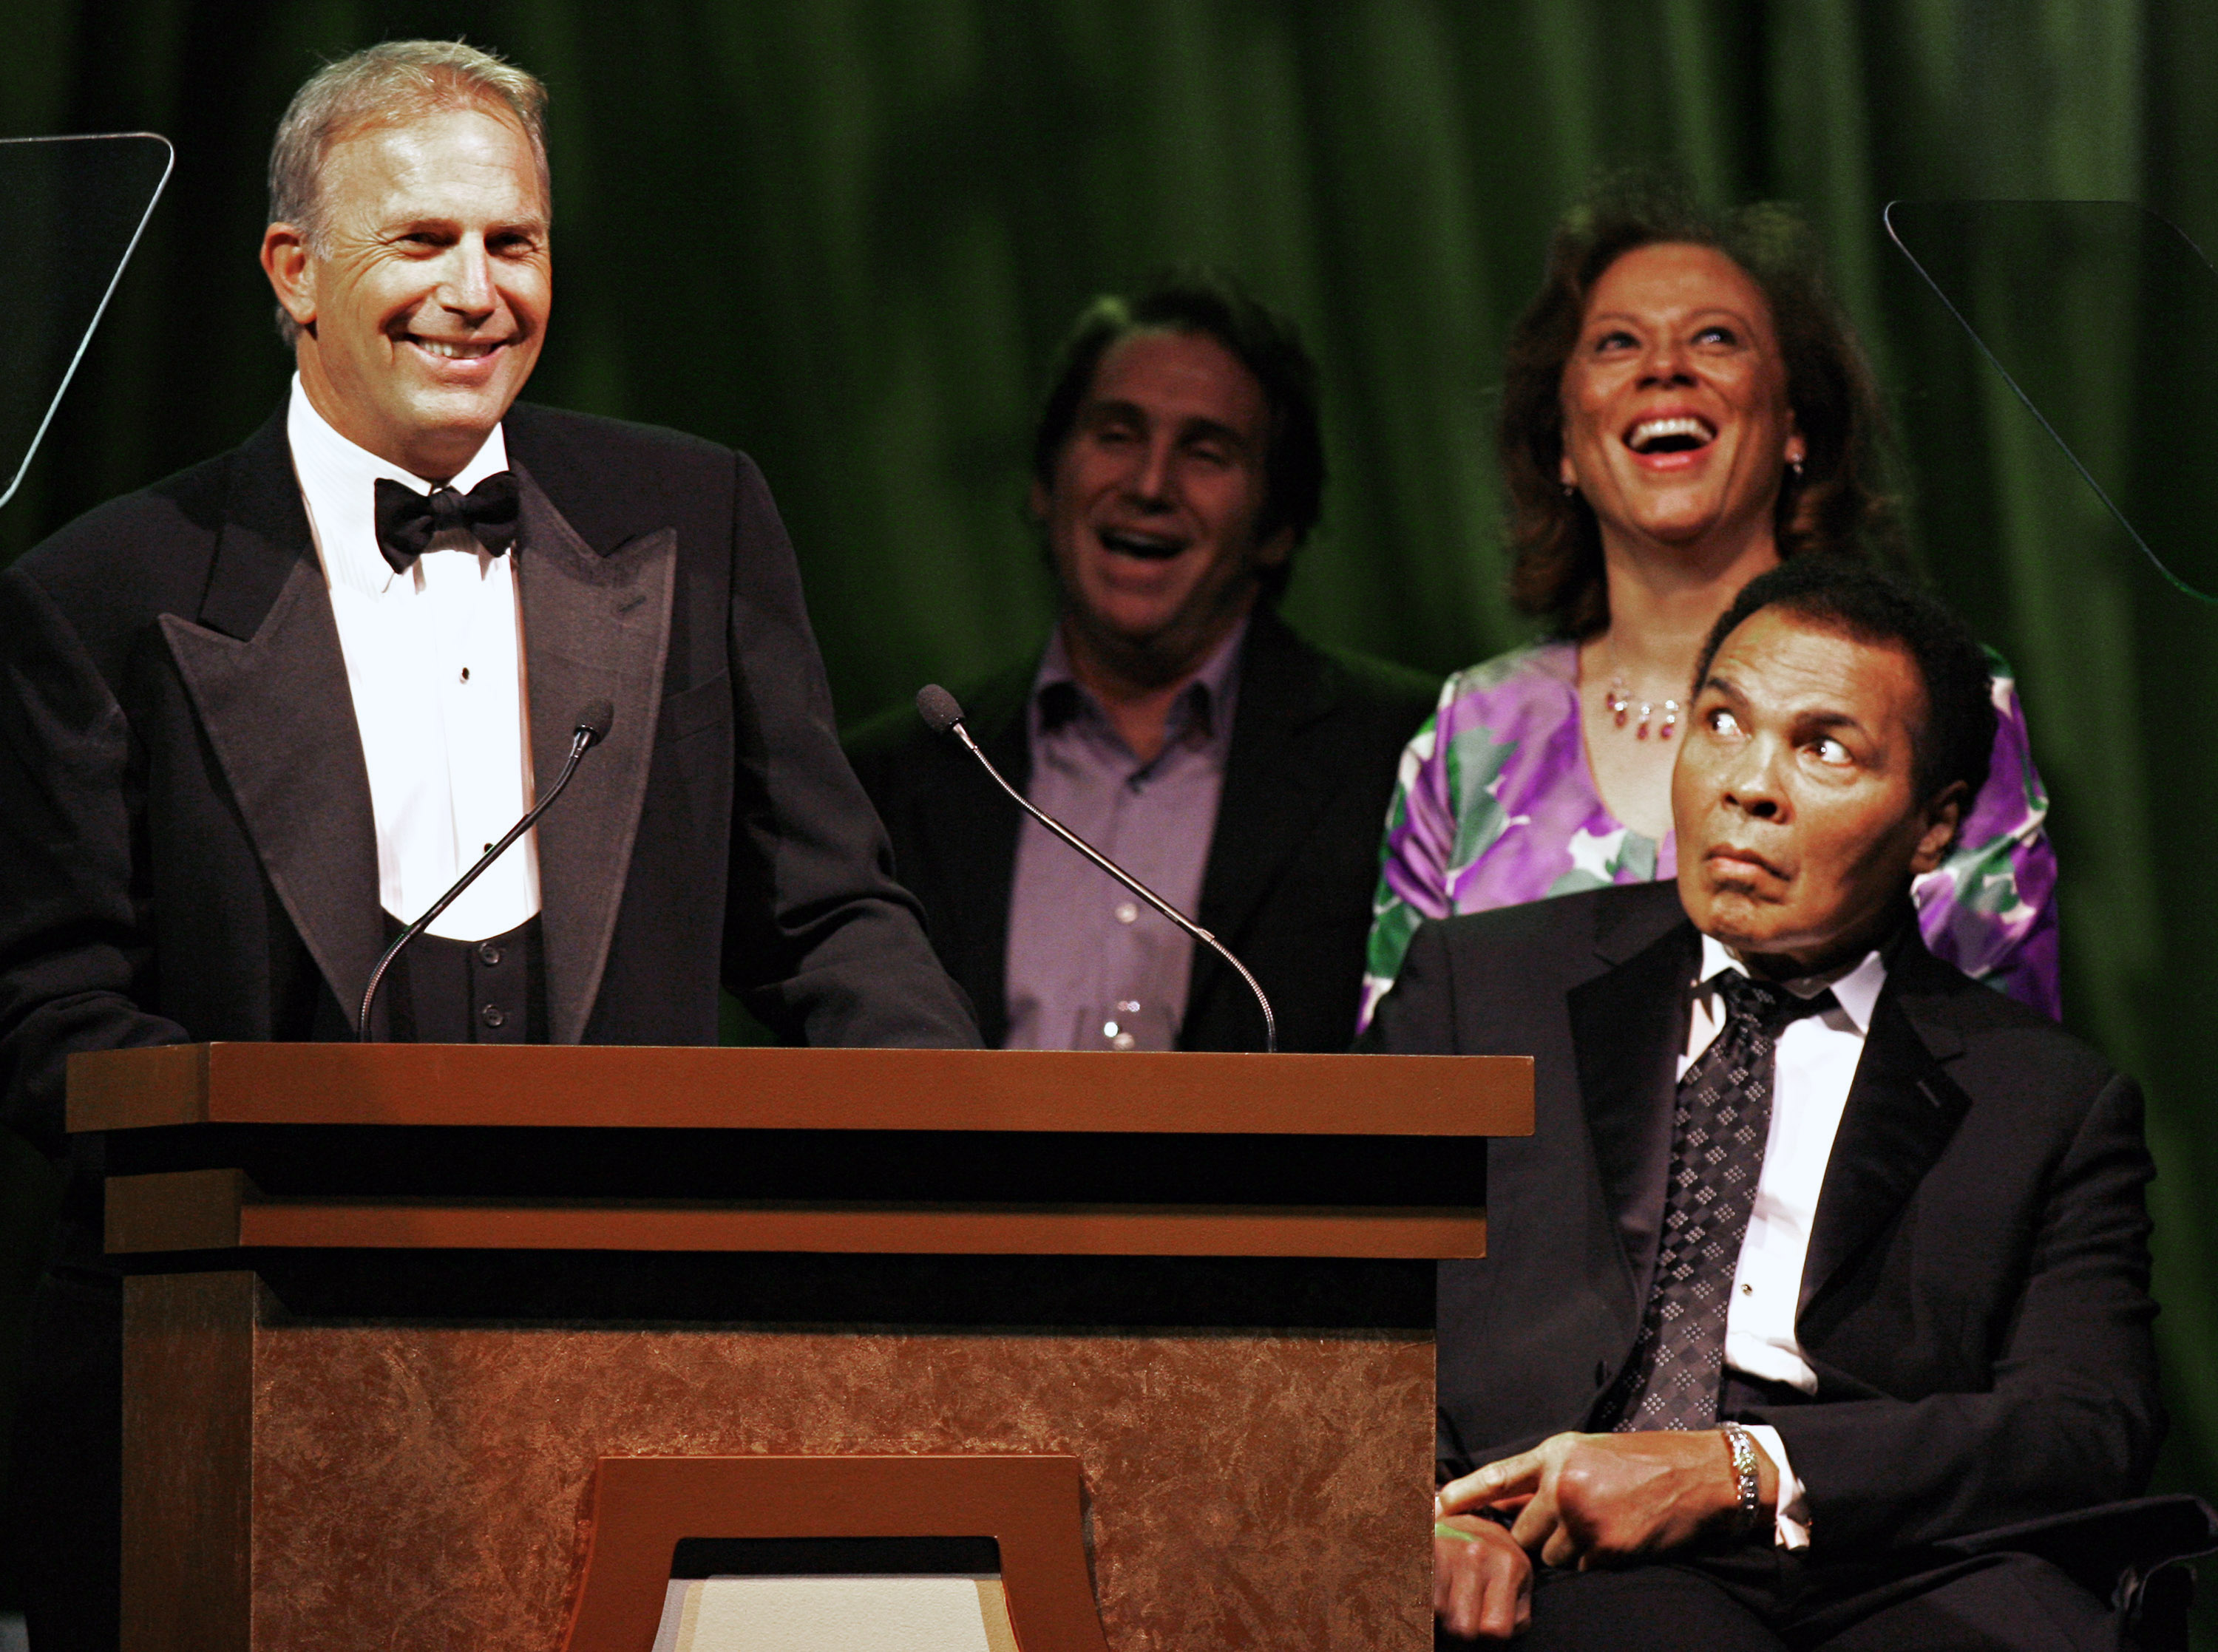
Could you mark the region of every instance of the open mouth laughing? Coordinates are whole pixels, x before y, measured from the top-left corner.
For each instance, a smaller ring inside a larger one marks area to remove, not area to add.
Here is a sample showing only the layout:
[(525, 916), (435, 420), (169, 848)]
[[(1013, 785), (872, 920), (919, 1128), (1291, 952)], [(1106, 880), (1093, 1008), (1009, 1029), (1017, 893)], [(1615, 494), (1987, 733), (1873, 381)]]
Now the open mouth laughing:
[(1658, 458), (1693, 454), (1710, 445), (1717, 438), (1717, 428), (1707, 419), (1689, 413), (1648, 417), (1633, 424), (1621, 436), (1625, 445), (1639, 456)]
[(1101, 528), (1096, 529), (1096, 537), (1103, 547), (1112, 553), (1152, 561), (1162, 561), (1174, 559), (1186, 548), (1188, 541), (1182, 538), (1121, 528)]

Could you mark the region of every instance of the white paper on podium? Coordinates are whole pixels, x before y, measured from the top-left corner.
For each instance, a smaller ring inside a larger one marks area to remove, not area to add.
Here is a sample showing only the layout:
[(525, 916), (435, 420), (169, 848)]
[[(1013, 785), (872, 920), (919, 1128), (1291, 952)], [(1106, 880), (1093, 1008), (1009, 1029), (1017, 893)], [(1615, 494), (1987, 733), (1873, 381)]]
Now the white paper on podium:
[(1018, 1652), (999, 1577), (940, 1575), (729, 1576), (671, 1580), (654, 1652)]

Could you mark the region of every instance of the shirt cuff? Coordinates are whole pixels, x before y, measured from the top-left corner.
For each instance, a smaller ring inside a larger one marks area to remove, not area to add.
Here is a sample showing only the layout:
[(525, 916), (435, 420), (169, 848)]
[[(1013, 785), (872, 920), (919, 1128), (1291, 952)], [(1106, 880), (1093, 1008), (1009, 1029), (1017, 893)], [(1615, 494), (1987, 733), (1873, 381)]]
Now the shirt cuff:
[(1775, 1547), (1788, 1550), (1800, 1550), (1809, 1547), (1808, 1513), (1803, 1484), (1793, 1471), (1783, 1442), (1776, 1428), (1769, 1425), (1750, 1424), (1744, 1425), (1775, 1466), (1779, 1478), (1774, 1531)]

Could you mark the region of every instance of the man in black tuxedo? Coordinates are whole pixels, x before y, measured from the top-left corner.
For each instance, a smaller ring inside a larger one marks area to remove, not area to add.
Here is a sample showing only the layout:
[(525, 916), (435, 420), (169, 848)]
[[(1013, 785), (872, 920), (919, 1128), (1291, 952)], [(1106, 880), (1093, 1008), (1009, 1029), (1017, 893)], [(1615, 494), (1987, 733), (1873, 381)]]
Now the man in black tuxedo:
[(1604, 890), (1425, 926), (1370, 1038), (1387, 1051), (1533, 1054), (1536, 1061), (1536, 1133), (1490, 1155), (1490, 1259), (1442, 1267), (1436, 1603), (1446, 1637), (1504, 1638), (1528, 1624), (1534, 1646), (1928, 1648), (2116, 1646), (2109, 1605), (2069, 1574), (2078, 1555), (2102, 1564), (2093, 1537), (1981, 1536), (2138, 1494), (2165, 1427), (2151, 1342), (2141, 1102), (2135, 1086), (2052, 1024), (1938, 962), (1924, 949), (1905, 896), (1911, 877), (1939, 863), (1983, 774), (1994, 718), (1982, 654), (1945, 609), (1861, 564), (1800, 558), (1754, 580), (1712, 633), (1674, 779), (1677, 882)]
[[(0, 575), (0, 1060), (7, 1123), (62, 1156), (64, 1060), (73, 1052), (183, 1041), (347, 1038), (378, 954), (503, 832), (559, 770), (584, 707), (611, 702), (614, 723), (553, 810), (405, 955), (378, 1000), (377, 1031), (431, 1041), (714, 1043), (721, 981), (790, 1040), (820, 1043), (970, 1046), (976, 1027), (890, 873), (884, 838), (843, 758), (790, 548), (759, 473), (743, 455), (673, 433), (512, 405), (542, 345), (551, 294), (542, 89), (500, 59), (454, 43), (394, 42), (330, 66), (304, 86), (278, 132), (263, 260), (299, 368), (288, 404), (240, 449), (90, 513)], [(98, 1147), (78, 1143), (57, 1259), (36, 1306), (15, 1484), (19, 1565), (41, 1649), (115, 1645), (118, 1284), (102, 1260)]]
[[(970, 730), (1015, 787), (1090, 838), (1226, 943), (1255, 973), (1273, 1002), (1282, 1049), (1339, 1050), (1354, 1036), (1381, 826), (1402, 748), (1434, 706), (1434, 679), (1304, 640), (1274, 611), (1294, 554), (1317, 518), (1324, 472), (1314, 369), (1292, 325), (1221, 277), (1187, 274), (1089, 307), (1069, 339), (1035, 430), (1031, 506), (1058, 583), (1061, 616), (1043, 653), (982, 684), (957, 686)], [(929, 734), (905, 707), (858, 729), (848, 751), (893, 839), (897, 875), (923, 901), (938, 953), (976, 1005), (986, 1041), (1011, 1047), (1261, 1049), (1264, 1024), (1238, 976), (1021, 814), (953, 741)]]

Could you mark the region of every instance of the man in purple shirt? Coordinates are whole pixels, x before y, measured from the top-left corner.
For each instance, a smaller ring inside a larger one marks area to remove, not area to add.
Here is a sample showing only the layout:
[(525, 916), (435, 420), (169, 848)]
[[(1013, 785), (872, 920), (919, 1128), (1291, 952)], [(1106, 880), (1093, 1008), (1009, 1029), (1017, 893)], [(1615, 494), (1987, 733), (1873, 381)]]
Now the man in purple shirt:
[[(1401, 744), (1433, 709), (1433, 679), (1304, 641), (1275, 614), (1295, 554), (1318, 517), (1324, 469), (1313, 368), (1292, 325), (1220, 277), (1182, 275), (1087, 308), (1067, 344), (1036, 430), (1030, 505), (1061, 592), (1059, 621), (1036, 658), (987, 682), (957, 687), (973, 733), (1014, 784), (1212, 931), (1248, 964), (1274, 1002), (1282, 1049), (1339, 1049), (1352, 1039), (1380, 832)], [(972, 995), (987, 1042), (1015, 1048), (1260, 1049), (1262, 1018), (1237, 976), (1019, 812), (952, 743), (931, 737), (904, 707), (868, 724), (849, 741), (850, 756), (893, 837), (898, 876), (923, 901), (941, 961)]]

